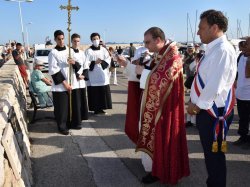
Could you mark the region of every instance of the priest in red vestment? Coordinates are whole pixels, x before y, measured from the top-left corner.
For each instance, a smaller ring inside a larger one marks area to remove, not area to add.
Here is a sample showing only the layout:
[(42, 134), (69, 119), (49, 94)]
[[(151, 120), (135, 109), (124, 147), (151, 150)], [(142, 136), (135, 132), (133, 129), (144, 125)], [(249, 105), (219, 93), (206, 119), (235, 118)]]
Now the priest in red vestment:
[(159, 180), (163, 183), (171, 184), (175, 184), (183, 177), (190, 175), (186, 133), (184, 119), (184, 91), (183, 78), (182, 61), (175, 43), (165, 39), (165, 34), (159, 27), (153, 27), (144, 32), (144, 39), (145, 47), (149, 49), (149, 51), (155, 53), (155, 58), (151, 63), (151, 70), (144, 69), (144, 66), (136, 66), (136, 74), (141, 74), (140, 85), (144, 90), (141, 103), (140, 130), (136, 151), (141, 151), (146, 154), (151, 159), (149, 163), (151, 172), (146, 176), (142, 178), (142, 183), (151, 183)]

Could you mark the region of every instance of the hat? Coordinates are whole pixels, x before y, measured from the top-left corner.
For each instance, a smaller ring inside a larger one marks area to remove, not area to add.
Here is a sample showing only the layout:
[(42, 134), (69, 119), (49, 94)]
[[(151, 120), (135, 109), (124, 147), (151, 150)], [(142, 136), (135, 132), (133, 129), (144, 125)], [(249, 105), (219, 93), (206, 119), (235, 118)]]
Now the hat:
[(36, 58), (35, 65), (43, 65), (43, 62), (41, 60), (37, 60)]
[(188, 43), (187, 46), (187, 48), (194, 48), (194, 44), (192, 43)]

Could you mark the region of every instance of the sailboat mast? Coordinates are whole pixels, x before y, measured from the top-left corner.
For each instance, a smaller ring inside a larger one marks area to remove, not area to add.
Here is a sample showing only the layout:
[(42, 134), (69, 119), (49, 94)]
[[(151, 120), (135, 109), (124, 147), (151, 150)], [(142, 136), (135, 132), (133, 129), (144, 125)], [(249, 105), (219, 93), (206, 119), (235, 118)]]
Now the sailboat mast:
[(239, 37), (239, 29), (238, 22), (238, 18), (237, 20), (237, 40)]
[(196, 10), (196, 17), (195, 22), (195, 26), (194, 39), (194, 43), (196, 43), (196, 38), (197, 26), (197, 22), (198, 10)]
[(188, 20), (189, 14), (187, 12), (187, 45), (188, 43), (189, 37), (188, 39), (189, 35), (188, 22)]
[(249, 19), (248, 32), (248, 36), (250, 36), (250, 12), (249, 14)]

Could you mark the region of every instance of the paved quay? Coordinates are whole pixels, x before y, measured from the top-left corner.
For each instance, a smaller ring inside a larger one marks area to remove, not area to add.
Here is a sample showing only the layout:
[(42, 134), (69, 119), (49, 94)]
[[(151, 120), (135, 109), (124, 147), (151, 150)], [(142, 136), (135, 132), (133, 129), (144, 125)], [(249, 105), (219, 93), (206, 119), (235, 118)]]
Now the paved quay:
[[(120, 68), (118, 71), (118, 86), (111, 85), (113, 108), (112, 110), (107, 110), (108, 115), (104, 116), (96, 116), (91, 113), (88, 121), (82, 121), (82, 130), (71, 130), (69, 136), (64, 136), (58, 133), (55, 121), (44, 117), (53, 116), (53, 108), (42, 110), (38, 110), (37, 119), (42, 118), (29, 126), (32, 153), (31, 157), (33, 169), (34, 185), (36, 187), (58, 186), (63, 187), (93, 187), (91, 186), (106, 187), (129, 186), (131, 187), (144, 186), (139, 180), (146, 174), (141, 164), (140, 153), (135, 153), (134, 149), (134, 145), (127, 137), (124, 132), (124, 125), (126, 112), (127, 90), (127, 79)], [(232, 142), (238, 140), (237, 129), (237, 113), (236, 111), (234, 121), (230, 129), (228, 137), (227, 169), (227, 187), (234, 187), (238, 186), (245, 187), (249, 187), (250, 155), (250, 149), (245, 149), (233, 145)], [(178, 183), (177, 187), (201, 187), (206, 186), (206, 172), (203, 154), (196, 127), (191, 127), (187, 129), (187, 134), (189, 153), (191, 173), (189, 177), (183, 179)], [(165, 186), (158, 182), (150, 185), (144, 185), (150, 187)], [(32, 109), (29, 109), (29, 115), (32, 115)]]

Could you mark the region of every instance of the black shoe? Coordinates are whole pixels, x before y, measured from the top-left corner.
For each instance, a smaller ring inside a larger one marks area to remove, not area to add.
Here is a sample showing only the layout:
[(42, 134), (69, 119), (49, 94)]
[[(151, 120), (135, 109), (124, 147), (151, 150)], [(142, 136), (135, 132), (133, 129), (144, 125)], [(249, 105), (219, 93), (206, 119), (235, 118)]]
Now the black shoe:
[(106, 115), (108, 113), (103, 110), (100, 111), (101, 114)]
[(244, 137), (240, 137), (237, 141), (233, 142), (233, 145), (240, 146), (246, 143), (247, 143), (247, 139)]
[(195, 125), (189, 121), (186, 123), (185, 122), (186, 127), (191, 127)]
[(60, 133), (64, 135), (69, 135), (69, 130), (59, 130)]
[(95, 116), (96, 115), (102, 113), (99, 111), (94, 111)]
[(142, 178), (141, 182), (145, 184), (150, 184), (155, 182), (159, 180), (157, 177), (151, 175), (153, 174), (150, 173), (148, 174)]
[(106, 115), (107, 113), (105, 111), (101, 110), (99, 111), (95, 111), (94, 114), (97, 115)]
[(82, 129), (81, 125), (79, 125), (77, 126), (71, 127), (71, 129), (75, 129), (78, 130)]

